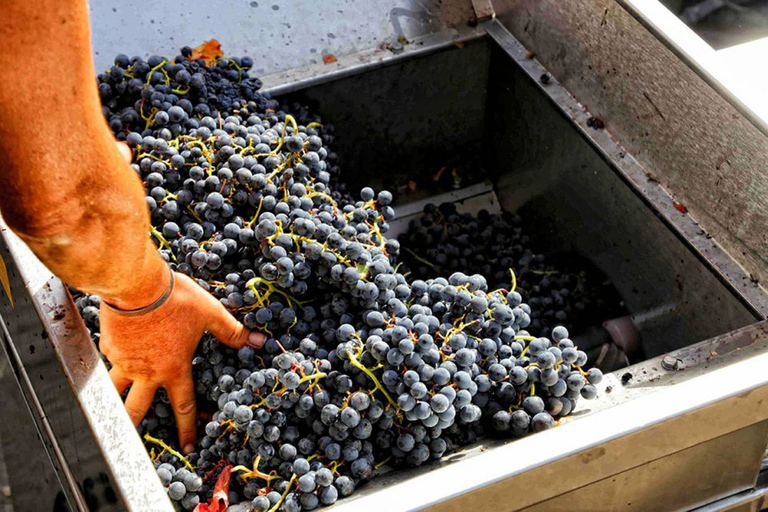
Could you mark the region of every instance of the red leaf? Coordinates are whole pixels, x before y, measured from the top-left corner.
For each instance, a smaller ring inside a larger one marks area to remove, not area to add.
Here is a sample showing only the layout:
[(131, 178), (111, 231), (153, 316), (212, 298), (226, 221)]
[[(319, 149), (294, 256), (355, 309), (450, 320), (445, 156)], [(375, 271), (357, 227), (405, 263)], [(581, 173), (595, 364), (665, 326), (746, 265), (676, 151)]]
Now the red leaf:
[(225, 55), (221, 49), (221, 44), (214, 38), (203, 43), (199, 46), (193, 49), (191, 55), (188, 60), (193, 60), (204, 59), (207, 65), (211, 66), (215, 64), (218, 57)]
[(228, 489), (230, 481), (230, 477), (232, 466), (228, 464), (222, 471), (216, 483), (212, 499), (210, 504), (199, 504), (194, 510), (194, 512), (224, 512), (229, 504), (228, 493)]
[(673, 200), (673, 205), (675, 209), (684, 214), (686, 214), (688, 210), (686, 206), (681, 203), (674, 201)]
[(327, 64), (337, 62), (337, 58), (333, 54), (329, 54), (324, 56), (323, 57), (323, 62)]

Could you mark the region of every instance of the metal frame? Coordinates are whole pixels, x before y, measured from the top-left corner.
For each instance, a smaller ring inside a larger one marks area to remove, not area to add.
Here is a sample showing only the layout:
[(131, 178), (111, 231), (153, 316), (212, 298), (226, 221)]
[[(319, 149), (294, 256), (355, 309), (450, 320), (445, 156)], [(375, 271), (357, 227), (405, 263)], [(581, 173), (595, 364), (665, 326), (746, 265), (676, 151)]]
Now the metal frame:
[[(36, 425), (71, 507), (77, 510), (88, 510), (88, 503), (97, 503), (99, 510), (142, 510), (173, 511), (172, 506), (156, 475), (143, 445), (124, 408), (121, 400), (65, 286), (44, 267), (23, 242), (0, 221), (0, 254), (8, 270), (13, 304), (4, 297), (0, 302), (0, 318), (4, 319), (3, 338), (9, 341), (4, 347), (24, 395), (30, 415)], [(23, 462), (31, 457), (32, 446), (4, 443), (4, 458), (14, 468), (23, 467)], [(42, 496), (34, 479), (27, 488), (13, 487), (14, 496)], [(112, 499), (116, 492), (122, 503)], [(35, 479), (34, 473), (24, 476)]]

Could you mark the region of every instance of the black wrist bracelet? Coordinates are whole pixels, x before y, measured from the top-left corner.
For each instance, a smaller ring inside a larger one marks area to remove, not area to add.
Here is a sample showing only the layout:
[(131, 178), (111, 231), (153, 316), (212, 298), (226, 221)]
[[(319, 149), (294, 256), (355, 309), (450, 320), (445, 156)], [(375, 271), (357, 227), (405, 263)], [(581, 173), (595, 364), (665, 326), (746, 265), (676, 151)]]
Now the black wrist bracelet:
[(165, 292), (156, 300), (154, 302), (147, 306), (135, 309), (126, 310), (113, 305), (105, 301), (101, 302), (117, 314), (125, 316), (140, 316), (148, 313), (158, 308), (168, 300), (174, 288), (174, 272), (169, 269), (170, 275), (170, 281), (169, 286)]

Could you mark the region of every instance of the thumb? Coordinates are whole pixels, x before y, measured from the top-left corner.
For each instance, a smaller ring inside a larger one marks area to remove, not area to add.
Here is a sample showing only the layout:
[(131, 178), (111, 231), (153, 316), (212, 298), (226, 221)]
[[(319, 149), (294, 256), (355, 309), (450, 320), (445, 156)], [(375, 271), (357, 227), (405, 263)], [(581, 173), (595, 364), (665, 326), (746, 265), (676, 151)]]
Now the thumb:
[(221, 303), (214, 299), (216, 305), (213, 309), (207, 323), (206, 329), (224, 344), (230, 347), (237, 349), (247, 345), (255, 349), (261, 349), (267, 339), (264, 335), (258, 332), (249, 330), (241, 323), (232, 316)]

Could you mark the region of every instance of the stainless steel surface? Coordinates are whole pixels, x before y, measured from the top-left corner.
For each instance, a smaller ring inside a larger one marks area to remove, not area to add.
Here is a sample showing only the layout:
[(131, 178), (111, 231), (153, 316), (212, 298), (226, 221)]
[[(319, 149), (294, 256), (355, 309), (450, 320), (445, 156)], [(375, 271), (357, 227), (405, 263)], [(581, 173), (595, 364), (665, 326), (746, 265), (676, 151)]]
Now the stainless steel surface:
[[(554, 511), (571, 512), (577, 510), (602, 510), (606, 511), (625, 510), (686, 510), (697, 504), (719, 498), (730, 493), (732, 489), (751, 485), (753, 479), (748, 470), (755, 471), (754, 452), (760, 449), (768, 432), (768, 420), (766, 420), (685, 449), (608, 477), (596, 482), (523, 509), (524, 512)], [(712, 460), (722, 456), (728, 452), (728, 467), (720, 474), (712, 465)], [(733, 450), (736, 445), (739, 449)]]
[[(41, 429), (42, 440), (50, 447), (49, 452), (54, 454), (56, 445), (65, 458), (71, 474), (70, 482), (66, 483), (67, 469), (56, 466), (56, 472), (70, 495), (82, 488), (86, 506), (92, 510), (173, 510), (155, 474), (142, 443), (133, 427), (70, 297), (61, 282), (52, 276), (21, 241), (2, 224), (0, 228), (0, 254), (8, 268), (14, 302), (13, 307), (4, 295), (0, 301), (0, 315), (4, 319), (11, 345), (18, 357), (16, 375), (27, 374), (29, 391), (25, 398), (37, 420), (49, 428)], [(44, 509), (45, 496), (53, 502), (57, 495), (40, 494), (39, 486), (13, 488), (15, 500), (32, 500)], [(10, 448), (17, 448), (17, 454), (22, 458), (24, 447), (13, 447), (3, 442), (8, 461)], [(34, 473), (26, 475), (34, 479)]]
[(337, 61), (329, 64), (323, 63), (314, 63), (269, 74), (262, 77), (265, 92), (275, 95), (281, 95), (313, 86), (380, 68), (408, 57), (423, 56), (480, 38), (486, 33), (480, 27), (460, 26), (414, 38), (405, 45), (401, 44), (395, 49), (389, 45), (367, 48), (355, 53), (337, 56)]
[(593, 115), (603, 120), (612, 136), (633, 155), (651, 177), (662, 184), (701, 226), (757, 280), (765, 281), (768, 277), (768, 235), (764, 229), (768, 207), (768, 183), (763, 178), (768, 155), (768, 138), (717, 92), (713, 89), (620, 5), (612, 0), (494, 0), (497, 18)]
[[(431, 181), (432, 175), (458, 155), (468, 155), (480, 164), (490, 53), (487, 39), (474, 38), (456, 46), (452, 44), (411, 56), (401, 54), (391, 60), (389, 65), (329, 82), (322, 82), (278, 97), (288, 105), (298, 102), (309, 107), (335, 128), (333, 147), (340, 159), (340, 165), (349, 189), (355, 194), (363, 187), (388, 188), (392, 182), (403, 184), (410, 180)], [(430, 195), (431, 191), (424, 189), (408, 199), (412, 200)]]
[(71, 508), (82, 511), (86, 511), (87, 507), (85, 499), (70, 465), (55, 434), (50, 421), (36, 393), (16, 346), (11, 341), (11, 336), (6, 326), (4, 322), (1, 326), (3, 345), (2, 350), (11, 367), (24, 397), (29, 415), (33, 420), (37, 436), (44, 444), (44, 450), (50, 464), (54, 469), (60, 487), (65, 491), (63, 495)]
[[(539, 229), (546, 232), (554, 248), (575, 249), (611, 277), (631, 314), (644, 318), (637, 323), (647, 356), (653, 356), (751, 323), (768, 313), (768, 301), (762, 289), (754, 284), (740, 266), (691, 219), (674, 208), (671, 196), (657, 183), (652, 181), (629, 152), (612, 139), (610, 130), (587, 127), (591, 114), (553, 78), (545, 86), (539, 79), (547, 70), (527, 55), (527, 51), (495, 20), (485, 25), (502, 51), (493, 54), (488, 94), (490, 108), (486, 131), (490, 142), (488, 168), (498, 171), (497, 194), (503, 208), (515, 210), (524, 205)], [(751, 313), (740, 302), (744, 297)], [(723, 293), (724, 283), (732, 293)]]
[[(0, 437), (0, 512), (13, 512), (13, 503), (7, 468), (3, 452), (1, 434)], [(0, 380), (2, 380), (4, 374), (2, 370), (0, 370)], [(11, 407), (6, 407), (5, 399), (2, 404), (8, 411)]]
[[(657, 213), (674, 232), (694, 248), (698, 256), (714, 269), (723, 281), (747, 299), (752, 309), (764, 318), (768, 315), (768, 295), (736, 261), (690, 215), (680, 210), (685, 206), (676, 202), (670, 194), (634, 157), (611, 133), (611, 126), (601, 129), (591, 128), (588, 123), (595, 117), (586, 106), (580, 103), (553, 77), (546, 86), (538, 80), (546, 70), (535, 58), (529, 58), (527, 51), (498, 21), (491, 21), (484, 25), (495, 40), (531, 79), (530, 83), (535, 84), (577, 128), (580, 135), (588, 141), (601, 157), (611, 164), (625, 182), (632, 187), (645, 202), (653, 206)], [(585, 161), (585, 157), (576, 158), (571, 154), (571, 161), (564, 166), (559, 161), (553, 164), (560, 169), (552, 170), (549, 183), (539, 178), (527, 180), (551, 188), (561, 186), (563, 178), (567, 180), (574, 175), (584, 175), (583, 169), (594, 169), (601, 167), (593, 161)], [(553, 159), (551, 153), (538, 157), (523, 156), (531, 171), (540, 174), (550, 167)], [(554, 147), (568, 153), (573, 152), (579, 143), (573, 137), (564, 144), (559, 144)], [(521, 153), (538, 154), (533, 150), (530, 137), (516, 149)], [(527, 113), (529, 126), (542, 125), (547, 122), (536, 114)], [(553, 140), (545, 141), (541, 151), (548, 151), (553, 145)], [(540, 132), (549, 133), (557, 129), (553, 126), (547, 126), (548, 130), (540, 127)], [(520, 109), (524, 115), (535, 107), (527, 105)], [(625, 216), (614, 215), (608, 217), (626, 220)], [(590, 221), (586, 219), (582, 224), (589, 230)], [(601, 183), (602, 179), (596, 178), (595, 183)], [(655, 305), (662, 304), (666, 301), (657, 301)], [(614, 184), (611, 190), (619, 190)], [(592, 157), (591, 151), (586, 158)], [(670, 285), (668, 280), (663, 286)]]
[(174, 2), (156, 2), (151, 4), (138, 0), (104, 0), (90, 3), (92, 42), (97, 70), (103, 70), (111, 66), (115, 55), (119, 53), (146, 56), (156, 54), (174, 57), (184, 45), (195, 46), (208, 39), (217, 38), (228, 55), (250, 55), (255, 61), (254, 71), (259, 76), (312, 64), (323, 64), (322, 58), (330, 53), (337, 57), (396, 42), (401, 37), (409, 40), (448, 28), (466, 24), (474, 14), (470, 0), (324, 0), (320, 1), (274, 0), (240, 0), (223, 3), (200, 0), (188, 0), (181, 4)]
[[(53, 510), (57, 496), (64, 505), (68, 502), (38, 430), (10, 361), (6, 355), (5, 348), (9, 342), (5, 339), (4, 330), (0, 330), (0, 340), (2, 344), (0, 351), (0, 403), (3, 413), (0, 423), (0, 442), (3, 446), (2, 498), (0, 497), (1, 511), (6, 512), (29, 510), (35, 510), (39, 507)], [(27, 489), (34, 489), (43, 486), (48, 491), (43, 499), (36, 493), (31, 493)]]
[(714, 502), (695, 509), (691, 512), (758, 512), (768, 507), (768, 483), (764, 482), (759, 482), (754, 488), (723, 498)]

